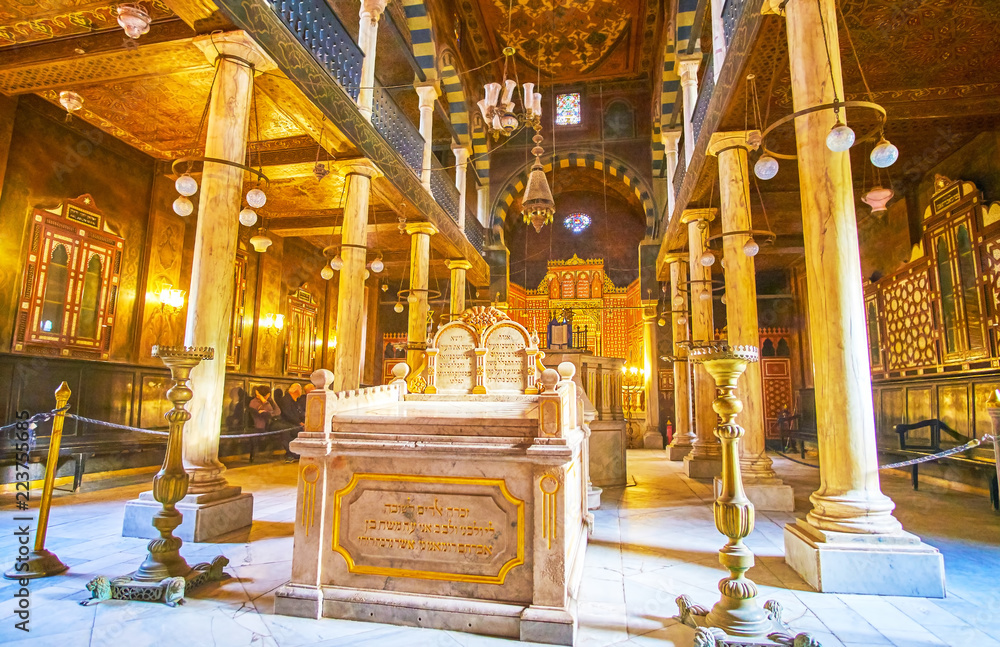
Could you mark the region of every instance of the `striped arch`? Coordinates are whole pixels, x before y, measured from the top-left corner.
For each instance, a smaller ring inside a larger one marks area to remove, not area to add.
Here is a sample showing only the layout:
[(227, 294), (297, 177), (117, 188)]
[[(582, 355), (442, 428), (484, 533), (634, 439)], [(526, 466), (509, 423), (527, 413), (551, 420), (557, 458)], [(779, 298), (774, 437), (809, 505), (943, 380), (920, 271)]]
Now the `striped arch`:
[(661, 126), (659, 121), (654, 121), (652, 132), (652, 177), (661, 177), (665, 171), (665, 148), (663, 145), (661, 137)]
[(441, 78), (442, 90), (449, 107), (449, 114), (451, 123), (459, 139), (458, 144), (469, 147), (471, 143), (470, 132), (470, 123), (469, 106), (466, 99), (460, 76), (454, 66), (454, 54), (449, 50), (445, 50), (441, 57)]
[(407, 25), (410, 35), (414, 57), (424, 74), (426, 80), (430, 81), (438, 78), (436, 50), (431, 21), (426, 7), (423, 0), (403, 0), (403, 6)]
[(472, 140), (474, 164), (481, 186), (488, 186), (490, 178), (490, 161), (488, 143), (488, 134), (486, 130), (481, 116), (478, 112), (474, 112), (472, 126)]
[(679, 0), (677, 7), (676, 21), (675, 22), (676, 27), (675, 48), (677, 52), (687, 52), (693, 35), (696, 40), (697, 36), (692, 33), (698, 6), (698, 0)]
[[(583, 153), (572, 152), (558, 154), (553, 158), (551, 154), (542, 157), (545, 172), (550, 173), (555, 163), (559, 168), (582, 167), (591, 168), (604, 172), (606, 159), (608, 176), (623, 182), (632, 190), (641, 203), (646, 217), (647, 230), (652, 231), (655, 224), (655, 209), (651, 191), (646, 183), (637, 172), (620, 160), (607, 156), (602, 159), (599, 153)], [(495, 204), (494, 213), (504, 222), (516, 197), (524, 191), (530, 166), (526, 166), (519, 173), (508, 180), (506, 186), (500, 193)]]

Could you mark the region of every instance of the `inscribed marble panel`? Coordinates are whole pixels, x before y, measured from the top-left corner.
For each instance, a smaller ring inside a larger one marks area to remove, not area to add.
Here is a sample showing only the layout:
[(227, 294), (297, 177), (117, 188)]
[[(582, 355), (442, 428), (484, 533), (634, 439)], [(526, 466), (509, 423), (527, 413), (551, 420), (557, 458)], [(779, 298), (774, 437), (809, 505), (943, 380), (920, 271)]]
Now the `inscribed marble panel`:
[(485, 346), (488, 350), (485, 369), (485, 386), (489, 392), (523, 392), (527, 385), (527, 341), (523, 333), (514, 327), (501, 325), (491, 330), (485, 342)]
[(435, 385), (439, 393), (460, 394), (471, 393), (475, 383), (475, 352), (476, 344), (473, 331), (457, 325), (444, 327), (436, 341), (436, 345), (439, 351), (436, 362), (436, 372)]

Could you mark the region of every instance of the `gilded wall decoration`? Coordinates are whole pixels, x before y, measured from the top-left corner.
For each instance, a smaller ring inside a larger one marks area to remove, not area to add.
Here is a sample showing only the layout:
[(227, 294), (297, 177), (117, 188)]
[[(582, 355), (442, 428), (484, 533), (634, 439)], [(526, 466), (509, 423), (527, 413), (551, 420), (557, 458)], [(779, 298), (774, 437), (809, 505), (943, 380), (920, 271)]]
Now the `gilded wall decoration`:
[(934, 325), (933, 310), (934, 301), (931, 286), (931, 267), (928, 261), (893, 279), (884, 289), (883, 296), (886, 336), (887, 369), (891, 371), (909, 369), (938, 364), (937, 349), (937, 332)]

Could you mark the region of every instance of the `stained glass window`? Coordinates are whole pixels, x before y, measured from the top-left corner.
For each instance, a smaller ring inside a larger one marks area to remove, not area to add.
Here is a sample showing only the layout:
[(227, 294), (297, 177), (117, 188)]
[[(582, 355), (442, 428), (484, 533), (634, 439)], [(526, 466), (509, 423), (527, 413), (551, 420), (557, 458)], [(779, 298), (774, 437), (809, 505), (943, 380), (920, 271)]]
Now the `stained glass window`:
[(564, 226), (574, 233), (579, 234), (590, 226), (591, 222), (590, 216), (585, 213), (579, 212), (568, 215), (564, 220)]
[(556, 99), (556, 125), (575, 125), (581, 123), (581, 95), (578, 93), (559, 94)]

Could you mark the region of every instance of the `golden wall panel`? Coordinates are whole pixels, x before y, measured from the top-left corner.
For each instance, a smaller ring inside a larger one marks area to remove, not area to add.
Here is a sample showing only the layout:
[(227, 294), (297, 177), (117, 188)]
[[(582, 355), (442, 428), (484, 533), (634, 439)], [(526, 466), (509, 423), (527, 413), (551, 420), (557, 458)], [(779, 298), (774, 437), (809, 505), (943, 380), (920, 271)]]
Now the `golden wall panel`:
[[(969, 384), (952, 384), (940, 385), (937, 389), (937, 417), (953, 429), (966, 436), (971, 436), (969, 396)], [(947, 433), (942, 433), (942, 445), (952, 444)]]
[(879, 445), (898, 447), (898, 437), (894, 432), (895, 426), (906, 421), (905, 399), (904, 389), (880, 389), (881, 395), (878, 410), (879, 414), (878, 427)]

